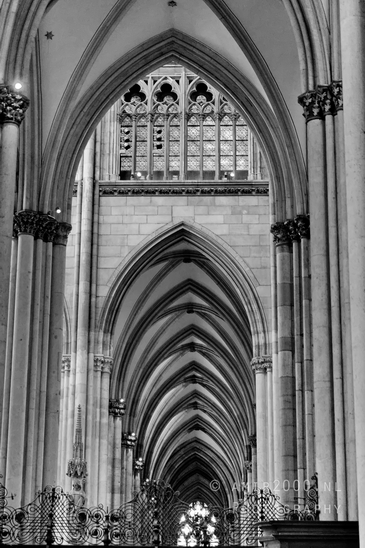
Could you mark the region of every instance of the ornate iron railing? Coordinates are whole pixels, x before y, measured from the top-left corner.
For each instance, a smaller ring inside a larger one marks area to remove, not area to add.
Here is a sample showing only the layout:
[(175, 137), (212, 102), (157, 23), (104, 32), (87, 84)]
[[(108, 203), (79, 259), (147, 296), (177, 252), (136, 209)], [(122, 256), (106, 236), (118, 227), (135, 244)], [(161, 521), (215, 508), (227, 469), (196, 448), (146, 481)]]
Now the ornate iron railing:
[[(181, 534), (181, 515), (188, 512), (189, 503), (180, 500), (176, 492), (162, 481), (146, 482), (142, 489), (133, 500), (110, 512), (101, 505), (91, 508), (85, 507), (82, 500), (66, 493), (59, 487), (47, 487), (39, 493), (33, 502), (21, 508), (13, 508), (8, 505), (8, 492), (0, 482), (0, 544), (15, 545), (23, 544), (52, 545), (70, 544), (75, 545), (137, 545), (141, 546), (176, 545)], [(261, 535), (258, 523), (262, 521), (280, 520), (284, 519), (309, 520), (319, 519), (317, 512), (307, 506), (301, 512), (292, 510), (282, 505), (278, 497), (268, 490), (257, 490), (247, 494), (234, 508), (225, 508), (209, 506), (210, 515), (214, 516), (215, 532), (219, 545), (253, 545)]]

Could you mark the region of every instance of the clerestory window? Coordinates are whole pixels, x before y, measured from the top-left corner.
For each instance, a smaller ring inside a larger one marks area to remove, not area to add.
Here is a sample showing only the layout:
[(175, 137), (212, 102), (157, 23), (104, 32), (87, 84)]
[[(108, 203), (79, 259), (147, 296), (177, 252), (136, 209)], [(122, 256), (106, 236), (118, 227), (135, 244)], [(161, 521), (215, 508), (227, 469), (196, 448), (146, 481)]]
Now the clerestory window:
[(267, 178), (265, 163), (256, 141), (242, 116), (226, 98), (209, 84), (196, 75), (177, 65), (163, 67), (132, 86), (121, 99), (119, 116), (120, 132), (120, 179), (125, 180), (197, 180), (250, 180)]

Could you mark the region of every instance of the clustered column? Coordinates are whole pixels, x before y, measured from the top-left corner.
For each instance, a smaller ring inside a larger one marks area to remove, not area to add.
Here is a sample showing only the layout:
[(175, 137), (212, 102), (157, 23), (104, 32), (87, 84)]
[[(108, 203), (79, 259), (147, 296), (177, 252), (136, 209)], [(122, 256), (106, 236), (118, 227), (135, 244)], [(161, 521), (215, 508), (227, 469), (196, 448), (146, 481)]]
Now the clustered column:
[(307, 141), (309, 196), (311, 219), (311, 231), (316, 237), (312, 239), (310, 252), (311, 272), (313, 350), (313, 376), (315, 415), (315, 464), (318, 475), (318, 486), (322, 509), (322, 518), (332, 520), (347, 519), (347, 480), (346, 459), (350, 456), (345, 443), (345, 429), (352, 429), (350, 413), (345, 426), (344, 409), (344, 400), (348, 398), (343, 363), (346, 345), (346, 335), (341, 326), (341, 316), (346, 312), (342, 309), (341, 294), (342, 278), (344, 273), (341, 245), (341, 233), (348, 228), (339, 224), (341, 197), (341, 171), (334, 158), (344, 155), (342, 149), (339, 145), (340, 128), (335, 119), (343, 107), (342, 98), (342, 81), (335, 81), (328, 85), (321, 85), (301, 95), (298, 100), (304, 109), (304, 114), (307, 124)]
[(124, 487), (122, 490), (122, 502), (127, 502), (131, 500), (132, 496), (134, 473), (134, 459), (133, 461), (134, 448), (136, 444), (137, 439), (136, 435), (133, 431), (132, 433), (123, 433), (122, 440), (122, 471), (123, 483)]
[[(311, 402), (304, 399), (311, 394), (311, 390), (303, 396), (304, 358), (304, 344), (308, 352), (308, 340), (311, 331), (305, 332), (304, 326), (310, 330), (307, 287), (305, 283), (307, 272), (303, 267), (306, 263), (306, 246), (300, 242), (309, 238), (309, 216), (299, 215), (293, 220), (274, 223), (271, 227), (276, 248), (275, 260), (276, 268), (275, 286), (273, 290), (276, 296), (276, 312), (275, 323), (277, 327), (277, 354), (273, 363), (277, 364), (270, 378), (272, 398), (272, 408), (268, 414), (274, 418), (272, 426), (272, 443), (268, 440), (266, 445), (272, 448), (272, 453), (268, 454), (269, 464), (271, 459), (281, 467), (269, 465), (268, 471), (275, 470), (275, 478), (266, 478), (280, 494), (282, 502), (293, 505), (297, 498), (304, 495), (305, 480), (313, 475), (314, 470), (306, 470), (305, 456), (307, 448), (313, 445), (313, 436), (306, 438), (306, 432), (310, 434), (310, 426), (305, 422), (311, 420), (311, 413), (306, 418), (305, 409), (311, 406)], [(280, 445), (274, 444), (274, 439), (278, 436), (280, 440)], [(308, 368), (311, 362), (306, 361)]]

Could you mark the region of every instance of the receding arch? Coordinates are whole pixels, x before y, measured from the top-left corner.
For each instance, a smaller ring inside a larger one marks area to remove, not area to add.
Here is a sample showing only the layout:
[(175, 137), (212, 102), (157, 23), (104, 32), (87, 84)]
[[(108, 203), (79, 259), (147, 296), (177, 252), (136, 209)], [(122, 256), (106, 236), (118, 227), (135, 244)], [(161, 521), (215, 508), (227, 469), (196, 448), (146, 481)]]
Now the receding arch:
[(240, 298), (247, 314), (251, 329), (253, 344), (253, 355), (265, 355), (270, 353), (270, 340), (264, 311), (249, 269), (242, 259), (224, 242), (220, 238), (196, 223), (183, 221), (171, 224), (157, 231), (138, 245), (132, 255), (127, 257), (116, 271), (110, 283), (110, 288), (100, 315), (98, 328), (99, 334), (99, 352), (110, 356), (111, 349), (109, 345), (114, 322), (123, 297), (134, 279), (146, 264), (153, 264), (154, 259), (173, 242), (184, 241), (190, 242), (217, 267), (230, 282)]
[[(53, 125), (45, 154), (44, 168), (42, 178), (41, 208), (52, 208), (57, 203), (62, 205), (66, 213), (70, 206), (71, 189), (79, 160), (87, 141), (99, 120), (124, 91), (147, 72), (165, 63), (174, 61), (184, 65), (203, 77), (223, 93), (225, 93), (242, 113), (253, 130), (265, 155), (271, 177), (273, 213), (279, 218), (291, 217), (295, 214), (306, 212), (307, 206), (306, 176), (302, 157), (293, 125), (284, 106), (276, 118), (271, 108), (247, 80), (225, 59), (203, 44), (180, 32), (170, 30), (146, 42), (125, 55), (110, 67), (94, 84), (76, 105), (65, 106), (63, 121)], [(52, 181), (58, 186), (53, 187)]]

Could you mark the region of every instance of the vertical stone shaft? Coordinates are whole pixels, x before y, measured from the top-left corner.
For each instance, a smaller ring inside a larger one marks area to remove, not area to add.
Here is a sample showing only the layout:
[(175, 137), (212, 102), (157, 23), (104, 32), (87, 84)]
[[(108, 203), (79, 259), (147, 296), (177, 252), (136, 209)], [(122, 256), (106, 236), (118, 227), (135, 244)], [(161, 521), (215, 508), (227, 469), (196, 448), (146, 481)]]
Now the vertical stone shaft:
[(0, 393), (1, 401), (3, 401), (4, 380), (5, 372), (6, 341), (7, 331), (9, 289), (10, 277), (11, 247), (13, 228), (14, 196), (16, 183), (17, 155), (19, 132), (18, 124), (12, 123), (4, 123), (0, 125), (1, 133), (0, 162), (0, 253), (1, 260), (0, 263)]
[(9, 299), (8, 324), (7, 343), (5, 361), (5, 372), (3, 388), (3, 395), (1, 403), (2, 407), (2, 418), (0, 444), (0, 468), (4, 477), (6, 477), (7, 453), (8, 430), (9, 422), (9, 405), (10, 393), (11, 371), (11, 366), (13, 342), (14, 313), (15, 307), (16, 274), (17, 270), (18, 244), (18, 238), (14, 238), (12, 247), (11, 268)]
[(59, 232), (53, 244), (53, 250), (50, 311), (49, 344), (45, 419), (44, 444), (43, 479), (43, 485), (53, 485), (57, 479), (58, 446), (59, 412), (60, 404), (60, 376), (62, 363), (63, 343), (63, 317), (65, 274), (66, 252), (67, 237), (72, 227), (66, 223), (60, 223)]
[(267, 369), (269, 365), (271, 368), (271, 357), (268, 356), (254, 357), (251, 362), (252, 367), (255, 372), (256, 382), (256, 427), (257, 449), (257, 480), (259, 488), (263, 488), (263, 483), (269, 481), (268, 472), (268, 430), (267, 423), (268, 419), (267, 412)]
[(108, 482), (107, 480), (108, 476), (108, 441), (109, 437), (108, 433), (109, 419), (109, 388), (111, 368), (110, 364), (104, 358), (104, 362), (102, 366), (101, 381), (100, 404), (100, 423), (99, 446), (99, 469), (98, 490), (99, 502), (105, 505), (107, 504)]
[(346, 503), (347, 497), (345, 443), (343, 373), (341, 325), (339, 247), (339, 231), (337, 197), (337, 178), (335, 160), (335, 147), (334, 124), (333, 116), (326, 115), (325, 120), (326, 129), (327, 183), (328, 218), (329, 260), (330, 288), (331, 312), (332, 360), (333, 364), (334, 416), (336, 487), (335, 491), (337, 496), (337, 519), (342, 521), (347, 519)]
[(357, 520), (358, 511), (357, 504), (356, 452), (355, 431), (354, 404), (353, 368), (352, 355), (351, 326), (350, 299), (349, 262), (348, 246), (348, 230), (345, 163), (344, 150), (343, 110), (339, 110), (335, 119), (337, 174), (338, 184), (337, 188), (338, 196), (338, 208), (340, 276), (341, 314), (342, 358), (344, 377), (344, 407), (345, 429), (346, 466), (347, 488), (347, 520)]
[(10, 407), (9, 420), (6, 485), (10, 491), (16, 493), (20, 504), (24, 504), (24, 494), (23, 473), (25, 464), (26, 428), (28, 397), (28, 372), (32, 297), (34, 236), (25, 232), (18, 236), (18, 258), (16, 284), (14, 329), (9, 409)]
[[(82, 410), (87, 410), (87, 388), (89, 327), (90, 298), (91, 282), (92, 240), (93, 207), (94, 197), (94, 170), (95, 134), (94, 132), (84, 151), (83, 184), (82, 207), (80, 253), (79, 297), (78, 310), (77, 343), (76, 366), (75, 389), (75, 406), (81, 405)], [(83, 419), (83, 432), (86, 432), (85, 413)]]
[(121, 467), (122, 449), (121, 445), (122, 437), (122, 417), (114, 417), (114, 434), (113, 457), (113, 507), (119, 507), (121, 503), (120, 491), (121, 489)]
[(325, 160), (323, 152), (325, 145), (324, 125), (322, 120), (312, 119), (307, 123), (308, 169), (311, 219), (311, 271), (313, 338), (313, 358), (315, 413), (316, 467), (319, 482), (318, 486), (321, 505), (327, 508), (326, 519), (335, 519), (334, 506), (336, 502), (335, 489), (335, 455), (333, 414), (334, 410), (333, 401), (333, 374), (332, 367), (330, 293), (329, 288), (329, 269), (327, 221), (327, 206)]
[(293, 294), (292, 263), (292, 256), (289, 243), (285, 241), (277, 245), (277, 299), (278, 321), (278, 367), (280, 392), (279, 393), (280, 400), (279, 409), (281, 436), (281, 482), (281, 499), (284, 504), (293, 503), (294, 495), (293, 489), (296, 465), (296, 429), (295, 406), (295, 385), (293, 355), (293, 339), (292, 326)]
[(365, 383), (365, 370), (364, 366), (365, 346), (364, 328), (365, 322), (365, 284), (364, 280), (365, 264), (365, 189), (364, 184), (365, 162), (365, 130), (363, 113), (365, 109), (365, 58), (364, 54), (365, 34), (365, 4), (357, 0), (340, 0), (340, 8), (343, 84), (345, 134), (346, 182), (347, 198), (348, 233), (350, 296), (354, 394), (358, 502), (360, 537), (360, 545), (365, 547), (365, 500), (363, 493), (365, 486), (365, 401), (363, 390)]

